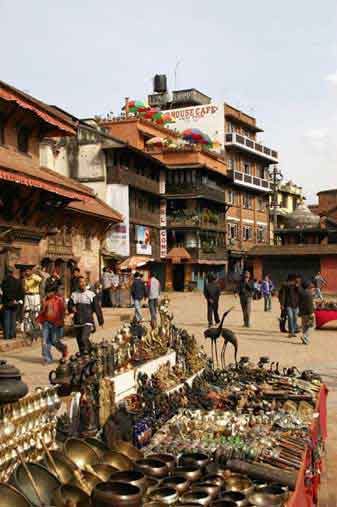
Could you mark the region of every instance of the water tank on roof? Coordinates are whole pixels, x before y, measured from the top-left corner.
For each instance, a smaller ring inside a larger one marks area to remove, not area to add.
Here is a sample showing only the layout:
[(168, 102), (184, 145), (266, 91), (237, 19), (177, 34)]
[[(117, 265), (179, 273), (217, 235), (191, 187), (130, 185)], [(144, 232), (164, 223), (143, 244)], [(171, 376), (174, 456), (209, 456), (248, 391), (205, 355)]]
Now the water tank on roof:
[(165, 75), (160, 75), (158, 74), (154, 76), (153, 85), (154, 92), (159, 93), (165, 93), (167, 90), (167, 76)]

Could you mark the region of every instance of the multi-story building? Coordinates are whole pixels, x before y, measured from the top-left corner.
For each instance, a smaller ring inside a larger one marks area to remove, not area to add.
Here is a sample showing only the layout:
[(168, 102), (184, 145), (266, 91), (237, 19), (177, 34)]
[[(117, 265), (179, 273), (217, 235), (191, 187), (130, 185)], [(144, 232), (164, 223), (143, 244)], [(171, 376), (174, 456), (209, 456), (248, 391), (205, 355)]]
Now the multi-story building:
[[(297, 185), (291, 181), (282, 183), (278, 186), (277, 197), (278, 206), (276, 208), (276, 221), (278, 229), (286, 226), (286, 219), (288, 215), (294, 212), (297, 207), (302, 201), (304, 199), (303, 190), (301, 186)], [(271, 198), (270, 203), (270, 213), (272, 217), (274, 214), (274, 207)]]

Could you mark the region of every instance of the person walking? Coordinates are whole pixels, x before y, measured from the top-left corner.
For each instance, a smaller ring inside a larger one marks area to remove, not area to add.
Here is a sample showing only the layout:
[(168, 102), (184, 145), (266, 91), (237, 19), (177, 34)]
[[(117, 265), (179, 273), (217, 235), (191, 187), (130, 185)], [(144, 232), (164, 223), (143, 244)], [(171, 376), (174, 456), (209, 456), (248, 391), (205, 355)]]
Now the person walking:
[(115, 307), (120, 307), (121, 305), (120, 290), (120, 279), (119, 275), (115, 269), (113, 269), (111, 273), (111, 281), (112, 287), (111, 285), (112, 293), (111, 291), (112, 299), (112, 306)]
[(266, 275), (263, 281), (261, 286), (261, 290), (264, 301), (264, 311), (266, 312), (271, 311), (272, 307), (272, 291), (274, 287), (271, 279), (269, 275)]
[(72, 293), (68, 303), (68, 311), (73, 317), (74, 326), (78, 345), (80, 353), (83, 354), (91, 350), (90, 334), (95, 331), (94, 314), (95, 313), (100, 326), (103, 327), (104, 323), (103, 313), (96, 294), (86, 287), (86, 281), (84, 277), (80, 276), (78, 289)]
[(135, 272), (133, 282), (131, 288), (131, 295), (134, 303), (135, 313), (135, 319), (140, 323), (143, 319), (141, 311), (142, 301), (146, 296), (146, 290), (142, 275), (138, 272)]
[(111, 307), (112, 305), (111, 293), (112, 285), (112, 275), (110, 269), (111, 268), (105, 267), (103, 268), (102, 281), (102, 306), (105, 307)]
[(208, 327), (212, 327), (213, 323), (213, 316), (216, 325), (220, 322), (218, 311), (220, 292), (220, 288), (213, 273), (209, 273), (207, 280), (204, 287), (204, 295), (206, 299), (207, 303), (207, 311)]
[(244, 323), (244, 327), (250, 328), (250, 323), (252, 300), (254, 293), (254, 285), (250, 275), (249, 271), (245, 271), (242, 279), (240, 280), (238, 288), (235, 294), (240, 296), (240, 302), (242, 310)]
[(62, 284), (61, 279), (57, 271), (53, 271), (53, 272), (45, 282), (44, 287), (45, 295), (50, 294), (51, 291), (57, 293), (58, 293), (60, 288)]
[(302, 334), (301, 339), (304, 345), (309, 345), (310, 333), (311, 330), (314, 326), (314, 302), (313, 302), (315, 290), (315, 285), (311, 282), (306, 282), (299, 292), (299, 316), (301, 317), (302, 325)]
[(64, 298), (57, 293), (58, 289), (57, 285), (51, 285), (46, 288), (46, 295), (43, 301), (41, 311), (38, 318), (39, 323), (42, 325), (42, 355), (44, 364), (50, 364), (53, 359), (51, 351), (51, 347), (53, 346), (61, 353), (63, 358), (66, 358), (68, 354), (68, 348), (61, 340), (63, 333), (64, 326), (65, 306)]
[(323, 287), (327, 285), (327, 283), (326, 281), (321, 274), (321, 272), (318, 272), (314, 278), (315, 292), (315, 298), (320, 299), (320, 301), (324, 301), (323, 300), (322, 292), (321, 291)]
[(24, 308), (26, 312), (31, 310), (37, 313), (40, 311), (41, 304), (40, 291), (40, 285), (42, 281), (42, 277), (33, 271), (32, 267), (27, 267), (25, 271), (24, 284), (24, 290), (25, 294), (24, 299)]
[(157, 315), (158, 303), (160, 295), (161, 286), (159, 281), (155, 274), (156, 273), (151, 273), (150, 278), (148, 284), (148, 290), (149, 308), (151, 320), (151, 326), (153, 330), (157, 324)]
[(23, 300), (24, 296), (22, 285), (20, 281), (14, 275), (14, 268), (10, 267), (7, 267), (7, 274), (3, 281), (1, 286), (2, 292), (3, 316), (3, 321), (4, 339), (9, 340), (16, 337), (16, 325), (18, 305)]
[(299, 294), (300, 288), (295, 274), (289, 274), (287, 278), (287, 282), (283, 284), (280, 290), (279, 295), (280, 306), (282, 312), (284, 310), (287, 316), (288, 324), (289, 337), (296, 337), (297, 327), (297, 321), (299, 301)]

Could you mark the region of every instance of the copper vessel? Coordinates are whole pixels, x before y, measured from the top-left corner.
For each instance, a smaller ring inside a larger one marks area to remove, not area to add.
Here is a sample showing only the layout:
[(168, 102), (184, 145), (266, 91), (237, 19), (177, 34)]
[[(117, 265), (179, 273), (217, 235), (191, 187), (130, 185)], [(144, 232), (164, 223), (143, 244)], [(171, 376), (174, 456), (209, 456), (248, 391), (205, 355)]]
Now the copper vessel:
[(209, 493), (206, 489), (199, 488), (188, 492), (181, 498), (181, 502), (186, 503), (190, 503), (199, 504), (204, 506), (208, 506), (211, 503), (212, 499), (211, 495)]
[(237, 491), (226, 491), (221, 495), (221, 499), (224, 500), (230, 501), (235, 503), (237, 507), (244, 507), (249, 504), (249, 503), (245, 494), (241, 492)]
[(171, 473), (174, 469), (176, 465), (176, 457), (170, 454), (158, 453), (156, 454), (152, 454), (147, 456), (148, 459), (153, 459), (158, 460), (164, 462), (167, 466)]
[(110, 478), (113, 473), (118, 472), (118, 469), (109, 465), (105, 464), (98, 464), (93, 467), (93, 469), (95, 473), (103, 482), (107, 482)]
[(142, 472), (135, 470), (129, 471), (121, 471), (113, 473), (110, 478), (110, 482), (125, 482), (136, 486), (140, 488), (141, 492), (144, 493), (147, 487), (147, 481), (145, 476)]
[(141, 503), (141, 492), (138, 487), (130, 484), (119, 482), (109, 482), (98, 484), (93, 491), (91, 497), (93, 507), (138, 507)]
[(187, 491), (190, 485), (190, 483), (185, 477), (181, 476), (173, 475), (173, 476), (165, 478), (161, 483), (162, 486), (165, 486), (174, 488), (178, 493), (180, 495)]
[(239, 475), (233, 475), (232, 477), (228, 478), (225, 482), (223, 488), (224, 486), (225, 491), (238, 491), (243, 493), (246, 495), (248, 495), (254, 491), (254, 485), (249, 479)]
[(101, 464), (106, 464), (111, 466), (115, 468), (120, 471), (131, 470), (135, 467), (132, 461), (126, 456), (117, 452), (107, 451), (100, 459)]
[(162, 461), (153, 459), (146, 458), (141, 460), (136, 461), (135, 465), (137, 470), (141, 471), (143, 474), (157, 478), (162, 478), (167, 476), (169, 470), (166, 464)]
[(179, 475), (184, 477), (191, 482), (197, 481), (201, 478), (202, 474), (201, 468), (200, 468), (196, 465), (190, 465), (188, 466), (180, 466), (175, 469), (174, 475)]
[(216, 484), (202, 481), (199, 481), (192, 484), (192, 491), (194, 491), (198, 489), (202, 489), (207, 491), (213, 500), (214, 499), (219, 495), (221, 488), (221, 486)]
[(209, 462), (209, 457), (206, 455), (202, 453), (197, 452), (193, 452), (191, 453), (185, 453), (180, 456), (179, 461), (179, 465), (185, 466), (186, 465), (195, 465), (202, 468), (207, 466)]
[(171, 487), (159, 487), (158, 489), (154, 490), (151, 494), (151, 498), (155, 501), (157, 501), (166, 505), (170, 505), (175, 504), (178, 500), (178, 495), (177, 490)]

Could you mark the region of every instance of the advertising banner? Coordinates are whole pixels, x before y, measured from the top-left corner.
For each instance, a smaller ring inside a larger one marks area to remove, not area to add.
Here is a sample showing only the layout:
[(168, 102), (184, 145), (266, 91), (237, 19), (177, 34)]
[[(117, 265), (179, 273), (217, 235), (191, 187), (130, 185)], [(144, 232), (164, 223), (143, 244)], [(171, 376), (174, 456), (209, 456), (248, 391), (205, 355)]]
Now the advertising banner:
[(160, 232), (160, 257), (162, 258), (166, 258), (167, 254), (167, 233), (166, 229), (161, 229)]
[(141, 226), (137, 225), (135, 230), (136, 238), (136, 253), (142, 255), (152, 255), (151, 236), (150, 232), (150, 228), (146, 226)]
[(160, 227), (166, 227), (167, 225), (167, 203), (165, 199), (162, 199), (160, 202)]
[(224, 105), (211, 103), (206, 105), (189, 107), (163, 111), (166, 114), (170, 115), (175, 121), (170, 128), (175, 129), (181, 132), (187, 129), (196, 128), (207, 134), (216, 145), (213, 149), (219, 152), (224, 149)]
[(119, 212), (123, 217), (123, 222), (115, 226), (108, 235), (105, 241), (105, 245), (108, 251), (112, 252), (124, 257), (128, 257), (130, 253), (129, 226), (129, 189), (128, 185), (116, 184), (109, 184), (107, 187), (107, 199), (106, 197), (107, 204)]

